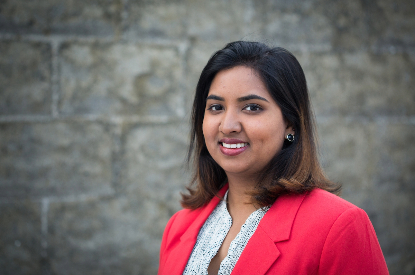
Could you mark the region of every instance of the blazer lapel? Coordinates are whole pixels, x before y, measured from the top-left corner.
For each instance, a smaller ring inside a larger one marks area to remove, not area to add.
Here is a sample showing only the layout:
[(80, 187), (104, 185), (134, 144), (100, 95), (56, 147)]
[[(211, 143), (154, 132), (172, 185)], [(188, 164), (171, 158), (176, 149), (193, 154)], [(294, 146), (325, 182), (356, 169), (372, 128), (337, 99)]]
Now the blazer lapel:
[[(199, 209), (190, 212), (189, 218), (194, 220), (188, 228), (183, 234), (180, 238), (180, 240), (171, 250), (165, 264), (164, 270), (169, 270), (172, 272), (169, 274), (182, 274), (185, 268), (192, 251), (197, 239), (198, 234), (201, 228), (211, 213), (215, 208), (220, 201), (220, 197), (215, 196), (207, 205)], [(218, 195), (223, 197), (226, 192), (228, 188), (228, 184), (219, 191)]]
[(291, 194), (289, 195), (284, 195), (277, 199), (261, 220), (255, 232), (248, 242), (233, 270), (232, 274), (265, 274), (281, 254), (277, 247), (276, 243), (289, 240), (292, 226), (299, 208), (306, 195), (307, 194)]
[[(279, 257), (280, 253), (274, 242), (263, 228), (259, 226), (248, 242), (247, 246), (246, 246), (236, 264), (231, 274), (253, 274), (265, 274), (266, 272), (275, 261)], [(263, 219), (266, 217), (264, 215)]]

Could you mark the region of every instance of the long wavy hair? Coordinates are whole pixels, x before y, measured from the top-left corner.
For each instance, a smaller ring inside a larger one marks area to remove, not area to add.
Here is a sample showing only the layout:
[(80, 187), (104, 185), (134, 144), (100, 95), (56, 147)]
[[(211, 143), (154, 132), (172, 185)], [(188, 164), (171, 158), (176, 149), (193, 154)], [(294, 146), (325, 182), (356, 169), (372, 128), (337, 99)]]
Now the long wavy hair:
[(305, 76), (301, 66), (292, 53), (280, 47), (271, 47), (259, 42), (236, 41), (228, 44), (222, 49), (213, 54), (201, 73), (196, 89), (192, 112), (192, 120), (191, 135), (188, 156), (188, 163), (194, 166), (194, 172), (191, 182), (187, 188), (189, 193), (182, 194), (182, 207), (196, 209), (206, 204), (214, 197), (227, 181), (226, 173), (215, 161), (208, 152), (205, 142), (202, 129), (207, 96), (212, 82), (218, 72), (238, 66), (244, 66), (253, 69), (263, 81), (270, 94), (281, 110), (284, 118), (295, 130), (295, 139), (292, 143), (285, 141), (282, 149), (276, 154), (258, 177), (256, 187), (252, 194), (253, 202), (261, 206), (271, 205), (281, 194), (294, 193), (302, 193), (316, 188), (320, 188), (336, 194), (340, 192), (340, 186), (328, 180), (324, 174), (318, 161), (315, 129)]

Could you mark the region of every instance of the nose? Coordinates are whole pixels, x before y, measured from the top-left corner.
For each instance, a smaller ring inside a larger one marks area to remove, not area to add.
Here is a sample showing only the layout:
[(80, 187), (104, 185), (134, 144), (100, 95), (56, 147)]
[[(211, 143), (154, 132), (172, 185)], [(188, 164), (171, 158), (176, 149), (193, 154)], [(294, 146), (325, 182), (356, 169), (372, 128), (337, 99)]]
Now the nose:
[(221, 122), (219, 126), (219, 131), (226, 135), (233, 133), (238, 133), (242, 130), (242, 126), (238, 115), (234, 112), (227, 110), (223, 115)]

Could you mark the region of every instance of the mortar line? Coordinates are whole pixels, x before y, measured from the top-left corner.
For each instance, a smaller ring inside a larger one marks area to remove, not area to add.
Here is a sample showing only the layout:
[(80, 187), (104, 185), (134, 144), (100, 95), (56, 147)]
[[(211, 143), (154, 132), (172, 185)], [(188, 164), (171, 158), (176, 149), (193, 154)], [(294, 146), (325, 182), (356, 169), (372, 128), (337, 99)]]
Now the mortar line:
[[(140, 44), (146, 46), (155, 46), (176, 47), (183, 43), (183, 39), (151, 38), (153, 37), (137, 38), (125, 39), (121, 36), (119, 40), (116, 36), (80, 36), (68, 34), (66, 35), (52, 34), (47, 36), (36, 34), (23, 34), (19, 35), (13, 34), (4, 34), (0, 33), (0, 40), (16, 40), (28, 42), (36, 42), (49, 43), (56, 42), (63, 43), (67, 42), (86, 43), (92, 43), (97, 42), (101, 43), (124, 44)], [(113, 42), (115, 41), (119, 41), (121, 42)]]
[(127, 122), (128, 123), (147, 123), (162, 124), (179, 122), (183, 120), (183, 117), (179, 116), (172, 117), (168, 116), (150, 116), (152, 115), (144, 116), (137, 115), (123, 116), (118, 116), (116, 115), (112, 116), (88, 114), (83, 115), (59, 115), (58, 117), (54, 117), (43, 115), (0, 115), (0, 123), (30, 122), (36, 123), (37, 122), (67, 121), (92, 122), (115, 123)]
[(127, 25), (127, 21), (129, 17), (128, 8), (128, 1), (126, 0), (121, 0), (121, 4), (120, 19), (120, 31), (119, 29), (120, 35), (120, 40), (124, 41), (124, 31)]
[(111, 185), (113, 189), (116, 192), (120, 191), (119, 190), (120, 183), (121, 177), (121, 173), (120, 156), (122, 148), (122, 122), (118, 121), (114, 121), (112, 124), (112, 139), (111, 162)]
[[(162, 125), (170, 123), (183, 123), (185, 118), (187, 123), (188, 117), (185, 115), (184, 117), (180, 116), (173, 117), (165, 116), (141, 116), (137, 115), (123, 116), (119, 116), (115, 115), (110, 117), (101, 115), (67, 115), (56, 117), (41, 115), (2, 115), (0, 118), (0, 123), (16, 123), (20, 122), (39, 123), (59, 121), (91, 122), (114, 123), (134, 123), (147, 124)], [(326, 122), (335, 119), (345, 120), (351, 122), (355, 121), (366, 122), (370, 122), (415, 124), (415, 115), (389, 115), (376, 116), (354, 115), (345, 116), (341, 117), (337, 115), (329, 116), (331, 115), (316, 115), (316, 122)]]
[(51, 113), (53, 118), (57, 118), (59, 115), (58, 107), (59, 101), (59, 73), (60, 75), (59, 68), (58, 53), (60, 44), (58, 41), (54, 40), (51, 42), (52, 50), (52, 75), (51, 80), (52, 98)]
[(322, 115), (316, 115), (315, 119), (317, 123), (325, 123), (329, 121), (336, 120), (340, 119), (347, 122), (362, 122), (366, 123), (370, 122), (377, 123), (394, 123), (411, 124), (415, 124), (415, 117), (414, 115), (406, 116), (403, 115), (391, 116), (384, 115), (380, 116), (375, 116), (355, 115), (351, 115), (342, 117), (338, 116)]
[[(115, 194), (113, 188), (106, 188), (107, 190), (102, 191), (98, 193), (91, 192), (86, 194), (75, 194), (65, 195), (59, 196), (59, 195), (44, 197), (31, 197), (29, 201), (39, 203), (42, 205), (47, 202), (47, 206), (46, 210), (49, 211), (49, 204), (58, 202), (59, 203), (64, 203), (81, 202), (91, 200), (95, 200), (106, 197), (111, 197)], [(28, 199), (24, 197), (14, 197), (8, 196), (10, 197), (6, 197), (0, 198), (0, 204), (6, 204), (18, 202), (26, 202)], [(46, 220), (46, 228), (47, 230), (48, 220)]]
[(0, 123), (6, 123), (25, 122), (46, 122), (51, 121), (53, 120), (50, 115), (3, 115), (1, 116), (0, 117)]
[(48, 198), (43, 198), (41, 201), (41, 248), (42, 246), (41, 256), (44, 258), (48, 257), (47, 256), (48, 240), (47, 242), (48, 232), (48, 220), (49, 200)]
[[(315, 53), (324, 52), (367, 52), (383, 54), (394, 54), (415, 51), (415, 46), (409, 45), (402, 46), (397, 44), (396, 45), (392, 44), (374, 45), (351, 49), (339, 49), (333, 48), (331, 44), (315, 44), (303, 43), (301, 44), (287, 44), (285, 47), (291, 51), (303, 51)], [(12, 40), (29, 41), (50, 43), (53, 41), (68, 42), (72, 41), (79, 42), (96, 42), (96, 41), (104, 43), (109, 42), (114, 43), (115, 36), (95, 36), (91, 35), (87, 36), (81, 36), (66, 34), (67, 35), (52, 34), (47, 36), (39, 34), (19, 34), (21, 35), (6, 33), (0, 33), (0, 40)], [(125, 39), (122, 31), (120, 42), (122, 43), (138, 43), (143, 45), (176, 46), (183, 43), (183, 39), (151, 38), (133, 38)], [(125, 18), (121, 18), (121, 25), (125, 23)], [(216, 41), (206, 42), (204, 43), (212, 43)], [(222, 42), (220, 39), (215, 42)], [(123, 4), (127, 2), (123, 0)]]

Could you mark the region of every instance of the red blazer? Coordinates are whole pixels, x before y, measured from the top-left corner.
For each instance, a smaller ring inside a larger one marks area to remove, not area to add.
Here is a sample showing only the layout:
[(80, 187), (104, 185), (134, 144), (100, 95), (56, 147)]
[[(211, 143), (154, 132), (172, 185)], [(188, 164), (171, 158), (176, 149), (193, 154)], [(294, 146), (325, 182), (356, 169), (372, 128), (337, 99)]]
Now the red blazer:
[[(366, 275), (377, 274), (389, 274), (384, 258), (373, 227), (367, 215), (363, 210), (336, 196), (320, 189), (316, 189), (304, 194), (285, 195), (278, 198), (259, 223), (258, 227), (243, 251), (233, 270), (232, 274), (276, 274), (280, 275), (289, 274), (362, 274)], [(169, 275), (182, 274), (195, 244), (200, 229), (210, 214), (219, 202), (219, 198), (215, 197), (206, 206), (193, 210), (184, 209), (176, 213), (169, 221), (165, 229), (161, 245), (159, 275)], [(222, 197), (228, 186), (221, 189), (219, 193)]]

